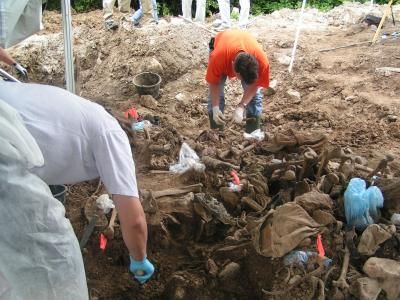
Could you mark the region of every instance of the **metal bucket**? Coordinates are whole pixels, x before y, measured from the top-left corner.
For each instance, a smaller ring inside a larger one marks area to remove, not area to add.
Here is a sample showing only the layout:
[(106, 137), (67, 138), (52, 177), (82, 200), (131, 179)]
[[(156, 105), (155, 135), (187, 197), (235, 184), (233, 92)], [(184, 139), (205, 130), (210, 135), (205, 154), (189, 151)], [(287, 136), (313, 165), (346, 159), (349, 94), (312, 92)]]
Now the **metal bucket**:
[(64, 206), (66, 202), (66, 197), (67, 187), (63, 185), (49, 185), (49, 187), (52, 193), (53, 197), (60, 201)]
[(133, 79), (133, 83), (135, 86), (139, 95), (150, 95), (154, 97), (152, 98), (157, 98), (159, 97), (159, 93), (161, 81), (161, 77), (158, 74), (150, 72), (144, 72), (136, 75)]

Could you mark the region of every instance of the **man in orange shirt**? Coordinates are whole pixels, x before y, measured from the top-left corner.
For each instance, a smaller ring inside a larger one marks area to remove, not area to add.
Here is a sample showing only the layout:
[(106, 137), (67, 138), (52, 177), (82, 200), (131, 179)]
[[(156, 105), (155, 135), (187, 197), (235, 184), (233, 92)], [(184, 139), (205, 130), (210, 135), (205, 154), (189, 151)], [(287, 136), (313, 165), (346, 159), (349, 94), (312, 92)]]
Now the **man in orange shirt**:
[(206, 76), (206, 80), (209, 85), (209, 90), (208, 109), (211, 128), (218, 128), (222, 129), (225, 122), (223, 114), (225, 104), (224, 93), (224, 89), (226, 78), (237, 78), (241, 81), (244, 92), (240, 102), (234, 112), (232, 120), (236, 123), (242, 123), (244, 111), (246, 108), (246, 132), (250, 133), (260, 128), (260, 124), (262, 109), (262, 99), (261, 88), (269, 88), (269, 64), (268, 59), (261, 46), (252, 35), (244, 31), (238, 30), (227, 30), (216, 35), (215, 39), (210, 41), (210, 53)]

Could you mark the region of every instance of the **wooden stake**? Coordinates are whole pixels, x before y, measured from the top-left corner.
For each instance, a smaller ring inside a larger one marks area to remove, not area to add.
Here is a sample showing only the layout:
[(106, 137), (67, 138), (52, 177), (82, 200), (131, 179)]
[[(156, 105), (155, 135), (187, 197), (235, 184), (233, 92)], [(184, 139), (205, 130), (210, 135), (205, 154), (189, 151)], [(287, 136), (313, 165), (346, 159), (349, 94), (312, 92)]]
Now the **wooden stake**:
[(299, 38), (303, 20), (304, 11), (307, 0), (303, 0), (299, 19), (298, 22), (297, 27), (294, 44), (292, 51), (290, 64), (288, 69), (289, 73), (291, 73), (294, 63), (297, 46)]
[(317, 51), (320, 52), (326, 52), (335, 50), (340, 49), (347, 48), (351, 47), (356, 46), (367, 44), (373, 43), (370, 41), (364, 41), (362, 42), (354, 43), (342, 46), (338, 46), (338, 47), (323, 49)]
[(372, 43), (375, 43), (377, 40), (379, 35), (384, 22), (391, 9), (392, 4), (393, 0), (390, 0), (384, 14), (378, 27), (372, 40)]

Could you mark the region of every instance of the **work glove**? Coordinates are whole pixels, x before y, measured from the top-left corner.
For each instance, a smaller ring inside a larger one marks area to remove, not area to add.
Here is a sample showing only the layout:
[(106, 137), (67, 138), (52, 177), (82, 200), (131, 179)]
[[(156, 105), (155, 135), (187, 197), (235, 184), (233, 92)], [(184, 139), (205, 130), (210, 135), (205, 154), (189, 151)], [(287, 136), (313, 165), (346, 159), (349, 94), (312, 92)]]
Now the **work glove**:
[(213, 115), (213, 119), (217, 125), (221, 125), (219, 126), (225, 125), (225, 122), (223, 114), (220, 110), (218, 106), (216, 106), (212, 108)]
[(134, 275), (135, 279), (137, 279), (140, 283), (144, 283), (151, 278), (153, 274), (155, 269), (153, 265), (146, 257), (142, 260), (137, 262), (134, 258), (130, 257), (130, 270)]
[(238, 106), (235, 110), (233, 114), (233, 121), (236, 123), (241, 124), (243, 120), (244, 110), (245, 109), (241, 106)]
[(13, 65), (16, 70), (17, 74), (22, 77), (26, 80), (28, 77), (28, 75), (27, 70), (18, 63), (14, 63), (14, 65)]

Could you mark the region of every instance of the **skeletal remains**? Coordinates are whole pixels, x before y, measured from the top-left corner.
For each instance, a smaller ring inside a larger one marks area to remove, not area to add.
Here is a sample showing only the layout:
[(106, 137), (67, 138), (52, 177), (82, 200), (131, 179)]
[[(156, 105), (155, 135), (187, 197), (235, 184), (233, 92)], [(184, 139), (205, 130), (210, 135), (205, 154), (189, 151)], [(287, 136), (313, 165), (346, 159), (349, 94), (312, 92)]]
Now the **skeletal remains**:
[[(205, 176), (201, 177), (202, 184), (188, 186), (181, 188), (173, 188), (162, 191), (141, 190), (141, 194), (144, 208), (146, 212), (156, 212), (158, 208), (156, 199), (167, 195), (172, 196), (193, 192), (191, 200), (197, 220), (195, 237), (197, 241), (205, 237), (210, 237), (218, 227), (233, 227), (248, 222), (248, 217), (259, 218), (266, 214), (270, 208), (274, 208), (286, 202), (293, 201), (295, 197), (314, 190), (330, 195), (335, 195), (339, 198), (348, 180), (354, 176), (360, 176), (369, 180), (376, 175), (388, 175), (389, 165), (395, 158), (388, 154), (377, 164), (376, 168), (367, 167), (366, 160), (339, 146), (327, 147), (327, 137), (323, 134), (317, 136), (303, 135), (293, 131), (285, 134), (278, 134), (267, 142), (256, 143), (252, 144), (246, 141), (242, 144), (230, 141), (223, 143), (225, 136), (219, 133), (209, 132), (204, 132), (194, 142), (190, 143), (199, 155), (201, 160), (206, 167)], [(270, 291), (262, 290), (263, 294), (279, 296), (287, 293), (307, 280), (312, 281), (314, 298), (325, 299), (325, 284), (334, 267), (328, 269), (318, 260), (318, 268), (293, 281), (282, 291)], [(346, 242), (343, 254), (343, 261), (340, 276), (331, 283), (338, 293), (349, 293), (349, 269), (352, 250)], [(238, 193), (231, 191), (227, 186), (228, 181), (233, 180), (225, 175), (232, 170), (236, 170), (241, 180), (241, 189)], [(158, 144), (150, 147), (151, 151), (155, 153), (168, 153), (171, 147)], [(219, 191), (222, 200), (226, 207), (216, 198), (202, 192), (204, 186), (206, 190)], [(327, 226), (338, 226), (342, 223), (334, 219), (332, 211), (331, 217), (335, 220), (323, 224)], [(250, 165), (255, 161), (262, 162), (257, 164), (257, 169)], [(344, 232), (340, 228), (335, 234), (339, 236)], [(324, 273), (325, 277), (321, 279)]]

